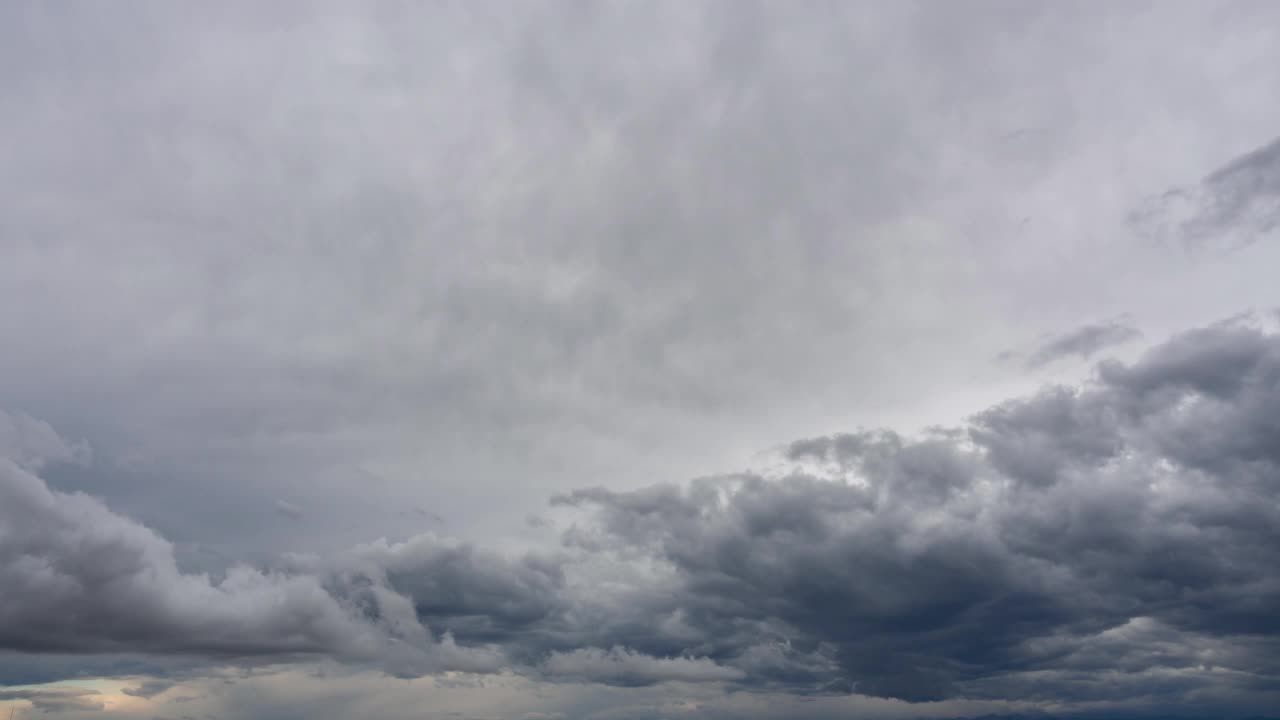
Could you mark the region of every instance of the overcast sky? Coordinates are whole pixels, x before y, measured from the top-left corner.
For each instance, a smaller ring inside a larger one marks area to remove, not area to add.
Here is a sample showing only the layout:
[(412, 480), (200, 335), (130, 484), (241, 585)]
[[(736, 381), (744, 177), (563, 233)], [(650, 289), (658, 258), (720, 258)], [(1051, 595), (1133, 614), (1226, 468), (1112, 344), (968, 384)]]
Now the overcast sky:
[(820, 2), (112, 3), (0, 2), (0, 710), (56, 718), (416, 718), (555, 719), (1259, 716), (1280, 708), (1280, 314), (1280, 5), (1268, 2)]

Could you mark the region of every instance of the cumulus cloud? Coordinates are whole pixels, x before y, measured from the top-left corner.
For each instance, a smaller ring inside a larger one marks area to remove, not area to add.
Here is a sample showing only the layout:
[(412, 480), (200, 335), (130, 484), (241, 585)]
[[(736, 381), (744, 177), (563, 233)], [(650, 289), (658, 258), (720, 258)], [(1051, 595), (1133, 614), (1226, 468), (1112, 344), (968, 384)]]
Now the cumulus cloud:
[[(1280, 689), (1280, 629), (1269, 609), (1279, 602), (1280, 512), (1273, 499), (1280, 467), (1280, 336), (1234, 323), (1188, 332), (1159, 345), (1133, 364), (1103, 363), (1096, 380), (1082, 387), (1052, 387), (977, 414), (966, 428), (911, 439), (883, 430), (797, 441), (788, 452), (796, 462), (827, 469), (770, 479), (749, 474), (631, 492), (590, 490), (573, 493), (560, 501), (595, 508), (598, 536), (627, 548), (642, 547), (677, 571), (686, 618), (707, 637), (726, 638), (718, 629), (747, 621), (785, 628), (793, 642), (829, 643), (835, 662), (803, 679), (812, 687), (845, 680), (855, 692), (919, 700), (964, 696), (1102, 698), (1139, 692), (1156, 682), (1172, 698), (1229, 687), (1273, 694)], [(732, 667), (744, 655), (749, 639), (721, 640), (707, 656)]]
[[(971, 381), (994, 352), (1044, 326), (1047, 314), (1094, 317), (1152, 296), (1134, 277), (1178, 281), (1157, 253), (1133, 253), (1111, 218), (1141, 193), (1193, 175), (1164, 165), (1174, 146), (1207, 167), (1272, 129), (1280, 80), (1277, 5), (1220, 14), (1211, 3), (1140, 5), (857, 3), (611, 3), (585, 13), (577, 3), (543, 2), (492, 13), (477, 4), (234, 6), (196, 12), (156, 2), (125, 11), (0, 3), (3, 257), (0, 267), (0, 398), (79, 435), (132, 472), (57, 477), (61, 485), (107, 495), (114, 508), (150, 522), (177, 543), (197, 543), (233, 557), (414, 532), (413, 504), (424, 504), (476, 541), (504, 531), (544, 497), (606, 470), (617, 487), (701, 471), (751, 448), (856, 418), (939, 413), (933, 399)], [(1261, 271), (1202, 294), (1225, 302), (1251, 302), (1272, 280)], [(307, 523), (274, 523), (276, 497), (304, 507)], [(358, 470), (368, 465), (384, 478), (375, 491)]]
[(433, 631), (469, 644), (504, 643), (510, 652), (517, 652), (520, 638), (547, 626), (565, 612), (569, 606), (563, 594), (563, 559), (530, 553), (516, 559), (471, 545), (424, 535), (399, 544), (382, 541), (361, 545), (332, 559), (291, 558), (292, 566), (327, 578), (330, 586), (357, 605), (364, 616), (414, 628), (420, 620)]
[[(1154, 708), (1200, 702), (1247, 711), (1280, 698), (1280, 571), (1280, 507), (1273, 501), (1280, 487), (1280, 336), (1238, 320), (1185, 332), (1153, 347), (1135, 362), (1104, 361), (1087, 384), (1052, 387), (987, 408), (963, 425), (911, 436), (875, 429), (796, 441), (784, 450), (790, 469), (780, 474), (743, 473), (625, 491), (588, 488), (557, 496), (554, 505), (579, 509), (559, 553), (515, 556), (432, 536), (365, 544), (335, 555), (286, 557), (274, 571), (234, 567), (221, 579), (181, 573), (165, 540), (86, 496), (56, 492), (29, 471), (7, 461), (0, 476), (0, 645), (29, 652), (134, 652), (282, 658), (309, 655), (366, 663), (405, 677), (451, 669), (515, 671), (545, 681), (635, 686), (672, 681), (821, 695), (854, 693), (916, 702), (956, 699), (1094, 704), (1146, 697)], [(138, 696), (163, 691), (160, 683), (136, 688)]]
[[(1033, 363), (1093, 361), (1130, 335), (1113, 313), (1130, 309), (1146, 328), (1180, 328), (1243, 306), (1275, 306), (1280, 244), (1259, 241), (1275, 226), (1280, 4), (1254, 3), (770, 3), (745, 1), (584, 4), (550, 1), (491, 9), (482, 3), (131, 5), (0, 3), (0, 406), (0, 454), (10, 458), (0, 483), (0, 685), (109, 674), (146, 693), (138, 678), (307, 659), (407, 677), (454, 669), (499, 673), (440, 681), (478, 686), (514, 675), (541, 689), (660, 696), (674, 669), (709, 673), (661, 710), (621, 703), (617, 716), (678, 716), (689, 697), (787, 692), (801, 709), (855, 691), (897, 698), (1162, 698), (1261, 697), (1274, 673), (1261, 608), (1270, 602), (1267, 485), (1273, 459), (1267, 335), (1220, 327), (1181, 337), (1140, 362), (1104, 363), (1093, 382), (1007, 399), (1031, 382), (990, 368), (991, 355), (1034, 337)], [(803, 435), (781, 474), (770, 471), (645, 487), (735, 465), (749, 450)], [(1249, 247), (1212, 259), (1136, 238), (1124, 215), (1150, 193), (1172, 187), (1134, 226), (1179, 245)], [(339, 712), (258, 700), (228, 716), (318, 717)], [(939, 424), (949, 428), (913, 437), (880, 430), (812, 438), (837, 428)], [(349, 717), (405, 717), (362, 704)], [(1071, 319), (1103, 321), (1050, 338)], [(832, 701), (827, 716), (859, 715)]]
[(0, 646), (26, 652), (94, 653), (117, 652), (200, 654), (216, 657), (285, 657), (298, 654), (324, 654), (353, 661), (382, 662), (394, 670), (419, 673), (443, 668), (482, 669), (495, 667), (498, 661), (492, 651), (459, 649), (449, 637), (436, 642), (412, 617), (390, 612), (400, 598), (375, 588), (369, 601), (383, 612), (372, 613), (354, 597), (336, 597), (319, 576), (257, 570), (246, 566), (230, 567), (221, 579), (179, 571), (171, 544), (148, 528), (115, 513), (94, 497), (52, 491), (42, 479), (6, 458), (0, 461)]

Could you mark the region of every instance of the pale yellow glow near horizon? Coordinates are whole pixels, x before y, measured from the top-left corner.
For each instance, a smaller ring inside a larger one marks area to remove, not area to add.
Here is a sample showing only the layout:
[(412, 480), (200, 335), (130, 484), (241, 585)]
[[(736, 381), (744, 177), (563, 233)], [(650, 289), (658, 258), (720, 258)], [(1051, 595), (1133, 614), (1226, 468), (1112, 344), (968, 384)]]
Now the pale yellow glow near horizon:
[[(105, 678), (82, 678), (80, 679), (21, 685), (8, 686), (4, 689), (9, 692), (44, 692), (55, 693), (59, 691), (76, 690), (89, 691), (94, 694), (86, 696), (104, 705), (102, 712), (125, 712), (143, 709), (151, 703), (148, 699), (132, 696), (123, 692), (125, 688), (133, 687), (141, 683), (142, 678), (109, 679)], [(21, 718), (23, 713), (33, 710), (35, 706), (30, 700), (21, 698), (0, 701), (0, 718), (8, 720), (10, 715), (15, 713), (15, 718)]]

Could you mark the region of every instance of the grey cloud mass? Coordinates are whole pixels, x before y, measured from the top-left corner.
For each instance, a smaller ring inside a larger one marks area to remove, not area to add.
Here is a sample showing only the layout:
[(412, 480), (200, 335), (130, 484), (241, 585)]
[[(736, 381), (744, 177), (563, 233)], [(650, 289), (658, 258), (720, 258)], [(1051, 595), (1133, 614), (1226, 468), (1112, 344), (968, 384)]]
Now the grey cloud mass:
[(1193, 331), (1158, 346), (1133, 365), (1102, 364), (1096, 381), (1079, 388), (1051, 388), (979, 413), (966, 428), (910, 440), (889, 432), (869, 432), (797, 442), (788, 450), (793, 459), (821, 464), (832, 477), (801, 472), (775, 480), (749, 475), (627, 493), (579, 490), (561, 501), (600, 508), (597, 546), (642, 547), (675, 567), (683, 596), (678, 605), (715, 650), (709, 656), (730, 662), (763, 633), (728, 634), (735, 625), (771, 626), (794, 648), (830, 646), (834, 664), (806, 677), (813, 685), (842, 679), (858, 692), (920, 700), (960, 695), (1104, 697), (1131, 693), (1165, 672), (1182, 676), (1162, 681), (1171, 705), (1197, 693), (1229, 692), (1236, 684), (1275, 699), (1280, 659), (1271, 609), (1280, 601), (1280, 578), (1273, 565), (1280, 552), (1280, 521), (1275, 504), (1280, 376), (1280, 338), (1248, 327), (1225, 326)]
[(681, 719), (1244, 716), (1274, 714), (1277, 698), (1277, 381), (1280, 4), (1234, 0), (1123, 3), (711, 0), (491, 3), (224, 2), (206, 5), (0, 2), (0, 713), (148, 718)]
[[(93, 497), (51, 491), (42, 480), (9, 459), (0, 460), (0, 539), (0, 584), (4, 588), (0, 610), (0, 646), (24, 652), (139, 652), (241, 656), (286, 656), (292, 653), (326, 653), (355, 660), (371, 658), (406, 664), (420, 672), (441, 660), (444, 666), (484, 668), (495, 664), (483, 651), (463, 652), (447, 640), (439, 644), (426, 637), (418, 623), (393, 615), (394, 603), (371, 621), (330, 594), (317, 577), (264, 572), (242, 566), (230, 567), (220, 579), (180, 572), (170, 544), (149, 529), (116, 514)], [(416, 645), (388, 645), (406, 634)]]
[[(332, 558), (291, 556), (270, 571), (234, 567), (220, 580), (180, 573), (167, 542), (88, 497), (50, 491), (37, 476), (7, 460), (2, 485), (0, 643), (23, 652), (133, 652), (282, 661), (309, 654), (367, 663), (404, 678), (452, 670), (521, 672), (544, 680), (634, 686), (674, 681), (823, 695), (850, 693), (919, 702), (954, 698), (1094, 703), (1151, 695), (1155, 709), (1210, 703), (1233, 712), (1257, 711), (1280, 697), (1280, 572), (1280, 512), (1275, 503), (1280, 456), (1280, 335), (1239, 320), (1178, 334), (1129, 364), (1109, 360), (1083, 385), (1050, 387), (984, 410), (964, 425), (909, 438), (884, 429), (795, 441), (784, 450), (792, 469), (772, 476), (750, 472), (628, 491), (581, 489), (556, 498), (554, 505), (583, 508), (555, 554), (517, 557), (425, 536), (402, 543), (373, 542)], [(161, 681), (126, 693), (144, 698), (168, 687)]]
[[(107, 484), (117, 507), (213, 560), (315, 543), (332, 552), (385, 530), (404, 538), (422, 529), (402, 508), (428, 506), (479, 539), (508, 531), (543, 496), (610, 475), (621, 486), (709, 472), (782, 438), (851, 423), (947, 422), (1007, 391), (986, 359), (1043, 329), (1131, 310), (1145, 327), (1185, 327), (1259, 302), (1273, 250), (1254, 243), (1253, 278), (1203, 276), (1124, 239), (1123, 214), (1142, 196), (1182, 183), (1275, 136), (1280, 57), (1270, 6), (1170, 5), (1157, 19), (1135, 4), (1068, 11), (1047, 4), (777, 3), (531, 3), (498, 11), (467, 3), (446, 6), (228, 3), (197, 10), (150, 2), (128, 9), (13, 2), (0, 9), (0, 138), (4, 263), (0, 265), (0, 400), (89, 441), (102, 461), (88, 474), (60, 469), (55, 485), (92, 492)], [(296, 528), (275, 522), (277, 498), (307, 508)], [(1183, 309), (1187, 285), (1223, 308)]]

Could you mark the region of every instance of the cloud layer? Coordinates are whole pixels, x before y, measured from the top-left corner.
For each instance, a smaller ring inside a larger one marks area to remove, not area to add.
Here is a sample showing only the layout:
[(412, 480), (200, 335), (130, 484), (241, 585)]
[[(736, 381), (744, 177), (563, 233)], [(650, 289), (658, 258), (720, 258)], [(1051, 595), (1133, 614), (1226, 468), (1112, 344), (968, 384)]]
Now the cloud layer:
[(91, 474), (59, 470), (55, 486), (106, 494), (113, 508), (151, 526), (214, 569), (228, 560), (298, 548), (336, 551), (388, 530), (401, 538), (422, 528), (406, 507), (425, 506), (475, 542), (491, 542), (544, 497), (607, 477), (615, 488), (735, 466), (759, 446), (852, 423), (948, 422), (1009, 392), (988, 358), (1051, 329), (1131, 310), (1146, 328), (1181, 327), (1260, 302), (1277, 255), (1254, 243), (1250, 258), (1207, 279), (1126, 234), (1123, 215), (1138, 198), (1190, 182), (1275, 136), (1280, 78), (1279, 6), (1225, 2), (1057, 6), (982, 0), (965, 7), (916, 2), (803, 4), (710, 0), (703, 2), (609, 3), (586, 12), (574, 2), (537, 2), (496, 13), (476, 3), (389, 6), (233, 3), (198, 12), (157, 2), (117, 10), (20, 2), (0, 4), (0, 246), (0, 406), (19, 408), (91, 443), (100, 462)]
[[(317, 2), (212, 5), (0, 3), (0, 339), (0, 638), (0, 705), (98, 705), (123, 717), (487, 717), (639, 718), (897, 717), (1038, 710), (1104, 715), (1166, 709), (1216, 716), (1276, 706), (1274, 631), (1274, 335), (1248, 323), (1204, 324), (1246, 308), (1277, 307), (1277, 128), (1280, 99), (1280, 4), (1216, 0), (1062, 5), (1005, 1), (786, 3), (745, 0), (398, 4)], [(1138, 358), (1137, 326), (1149, 343), (1194, 326)], [(1010, 347), (1018, 369), (990, 359)], [(1074, 384), (1035, 389), (1048, 376)]]

